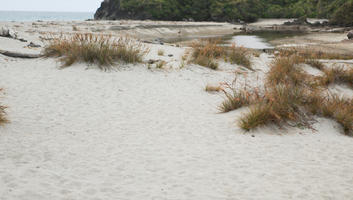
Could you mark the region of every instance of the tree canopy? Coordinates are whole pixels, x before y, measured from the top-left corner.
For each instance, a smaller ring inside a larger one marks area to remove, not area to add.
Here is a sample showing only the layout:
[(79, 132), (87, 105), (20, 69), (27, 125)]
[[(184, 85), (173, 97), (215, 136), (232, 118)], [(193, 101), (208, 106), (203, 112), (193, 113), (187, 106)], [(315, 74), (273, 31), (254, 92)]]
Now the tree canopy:
[(104, 3), (114, 4), (115, 18), (143, 19), (166, 20), (184, 20), (207, 21), (229, 21), (229, 22), (241, 20), (249, 22), (255, 21), (258, 18), (291, 18), (302, 17), (325, 18), (338, 17), (343, 15), (347, 12), (353, 15), (352, 7), (348, 8), (343, 5), (352, 5), (353, 0), (111, 0), (103, 3), (102, 8)]

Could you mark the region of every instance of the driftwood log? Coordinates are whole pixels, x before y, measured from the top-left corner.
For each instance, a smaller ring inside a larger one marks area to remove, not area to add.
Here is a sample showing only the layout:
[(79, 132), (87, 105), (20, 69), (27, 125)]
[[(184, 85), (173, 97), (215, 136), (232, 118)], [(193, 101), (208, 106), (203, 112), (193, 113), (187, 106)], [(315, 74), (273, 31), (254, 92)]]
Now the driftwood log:
[(0, 54), (10, 57), (19, 58), (30, 58), (28, 59), (35, 58), (39, 58), (43, 56), (42, 54), (36, 54), (22, 53), (10, 51), (0, 50)]

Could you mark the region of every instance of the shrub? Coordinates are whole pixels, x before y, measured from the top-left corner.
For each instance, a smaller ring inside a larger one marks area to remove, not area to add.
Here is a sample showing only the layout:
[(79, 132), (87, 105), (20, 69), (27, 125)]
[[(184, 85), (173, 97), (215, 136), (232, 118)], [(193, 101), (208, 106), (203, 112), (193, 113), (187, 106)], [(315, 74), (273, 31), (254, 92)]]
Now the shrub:
[(61, 57), (60, 60), (63, 64), (63, 68), (69, 66), (77, 62), (85, 62), (91, 64), (98, 64), (99, 68), (103, 70), (109, 69), (117, 62), (133, 63), (142, 62), (142, 57), (148, 51), (142, 45), (128, 38), (122, 38), (114, 39), (110, 36), (105, 35), (83, 34), (79, 33), (72, 36), (62, 36), (52, 39), (49, 44), (44, 48), (44, 55), (47, 57)]

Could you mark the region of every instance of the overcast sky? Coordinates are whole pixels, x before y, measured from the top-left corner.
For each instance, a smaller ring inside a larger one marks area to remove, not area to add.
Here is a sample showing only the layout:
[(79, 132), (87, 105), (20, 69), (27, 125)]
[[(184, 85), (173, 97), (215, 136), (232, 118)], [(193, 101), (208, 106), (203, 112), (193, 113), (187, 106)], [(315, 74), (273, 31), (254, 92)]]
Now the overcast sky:
[(95, 12), (96, 10), (100, 5), (100, 3), (104, 0), (0, 0), (1, 2), (0, 10), (8, 10), (13, 11), (11, 10), (20, 11), (68, 11), (91, 12)]

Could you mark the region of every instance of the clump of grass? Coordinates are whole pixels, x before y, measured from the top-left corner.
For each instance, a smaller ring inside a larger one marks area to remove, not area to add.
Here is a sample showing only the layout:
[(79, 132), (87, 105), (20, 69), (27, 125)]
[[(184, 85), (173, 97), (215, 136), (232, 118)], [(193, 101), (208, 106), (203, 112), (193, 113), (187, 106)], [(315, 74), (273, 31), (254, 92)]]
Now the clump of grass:
[(211, 85), (207, 84), (205, 88), (205, 91), (208, 92), (218, 92), (222, 91), (222, 87), (219, 85), (215, 86), (217, 85)]
[(75, 25), (73, 25), (72, 28), (73, 31), (79, 31), (78, 27)]
[(51, 39), (44, 50), (44, 55), (47, 57), (61, 57), (60, 60), (63, 64), (63, 68), (69, 66), (77, 62), (83, 62), (91, 64), (98, 64), (99, 68), (104, 70), (111, 69), (114, 64), (118, 62), (133, 63), (142, 62), (142, 57), (146, 54), (148, 50), (134, 40), (127, 38), (121, 38), (115, 39), (108, 35), (97, 35), (88, 33), (84, 34), (79, 33), (72, 36), (62, 36)]
[[(5, 111), (7, 107), (0, 105), (0, 126), (6, 124), (4, 123), (8, 123), (8, 121), (6, 117), (6, 113)], [(0, 88), (0, 93), (2, 90), (2, 88)]]
[(193, 50), (192, 55), (193, 58), (196, 58), (200, 56), (203, 56), (211, 58), (220, 58), (223, 54), (224, 56), (224, 48), (220, 46), (219, 47), (220, 41), (221, 40), (213, 39), (206, 39), (204, 40), (199, 40), (195, 42), (193, 42), (191, 46)]
[(271, 65), (271, 69), (267, 75), (266, 80), (266, 82), (268, 86), (272, 86), (280, 84), (287, 84), (298, 85), (302, 84), (304, 79), (308, 77), (306, 75), (298, 66), (298, 64), (304, 60), (300, 57), (293, 55), (294, 56), (276, 58), (274, 62)]
[(202, 66), (207, 67), (214, 70), (218, 69), (219, 64), (215, 61), (213, 57), (209, 57), (200, 55), (201, 56), (199, 56), (192, 61), (197, 64)]
[(234, 63), (245, 67), (246, 68), (253, 71), (253, 70), (251, 67), (251, 63), (249, 58), (249, 54), (247, 50), (245, 48), (241, 47), (237, 47), (234, 45), (232, 45), (232, 46), (228, 52), (227, 53), (227, 57), (228, 57), (230, 62), (234, 64)]
[(297, 55), (307, 59), (329, 59), (348, 60), (353, 59), (353, 55), (351, 54), (347, 54), (331, 52), (319, 50), (314, 48), (309, 48), (298, 47), (294, 48), (285, 48), (280, 50), (280, 55), (283, 57), (293, 55)]
[(196, 42), (192, 43), (192, 50), (191, 61), (196, 64), (210, 68), (214, 70), (218, 68), (218, 63), (214, 60), (220, 58), (224, 53), (224, 48), (220, 46), (219, 45), (219, 40), (215, 40), (209, 39), (207, 40), (200, 40)]
[(310, 109), (313, 114), (324, 117), (330, 118), (342, 125), (345, 134), (351, 136), (353, 136), (353, 99), (348, 99), (334, 95), (330, 95), (327, 97), (323, 97), (318, 95), (310, 99), (311, 101), (309, 105), (310, 105)]
[(310, 65), (310, 66), (320, 70), (324, 70), (325, 69), (325, 65), (321, 62), (315, 59), (308, 59), (304, 62), (309, 65)]
[(223, 101), (219, 108), (222, 112), (227, 112), (238, 109), (238, 108), (249, 105), (255, 103), (261, 99), (262, 97), (258, 90), (256, 89), (252, 90), (244, 89), (238, 89), (240, 90), (234, 89), (233, 88), (231, 92), (225, 92), (226, 99)]
[(333, 68), (324, 70), (325, 75), (321, 78), (321, 81), (322, 85), (326, 85), (326, 86), (333, 83), (345, 83), (353, 87), (353, 69), (345, 69), (342, 67), (335, 67)]
[(271, 123), (279, 125), (285, 123), (289, 121), (295, 122), (302, 125), (306, 125), (306, 116), (301, 107), (304, 99), (302, 95), (302, 91), (298, 88), (292, 88), (288, 85), (280, 85), (273, 88), (271, 88), (264, 93), (264, 97), (260, 99), (256, 102), (255, 106), (251, 108), (249, 113), (246, 114), (241, 118), (239, 123), (240, 127), (248, 131), (259, 126), (264, 125)]
[(162, 61), (158, 61), (160, 62), (156, 63), (156, 68), (159, 69), (163, 69), (164, 67), (167, 63), (168, 62)]
[(161, 56), (165, 55), (164, 54), (164, 50), (163, 49), (159, 49), (158, 51), (158, 55)]
[[(341, 124), (346, 135), (353, 136), (353, 99), (345, 99), (337, 96), (327, 97), (323, 97), (321, 89), (312, 84), (312, 78), (299, 69), (298, 64), (305, 62), (305, 58), (294, 55), (295, 56), (277, 58), (272, 64), (270, 71), (267, 75), (266, 84), (262, 93), (257, 90), (252, 90), (247, 87), (241, 90), (233, 90), (232, 93), (226, 92), (226, 99), (220, 107), (222, 111), (226, 112), (232, 110), (245, 106), (250, 106), (250, 111), (242, 116), (239, 121), (239, 126), (247, 131), (263, 125), (274, 124), (281, 126), (281, 124), (286, 124), (290, 125), (294, 124), (310, 128), (310, 120), (313, 115), (328, 117), (336, 121)], [(351, 82), (352, 72), (341, 69), (336, 69), (330, 77), (329, 80)]]

